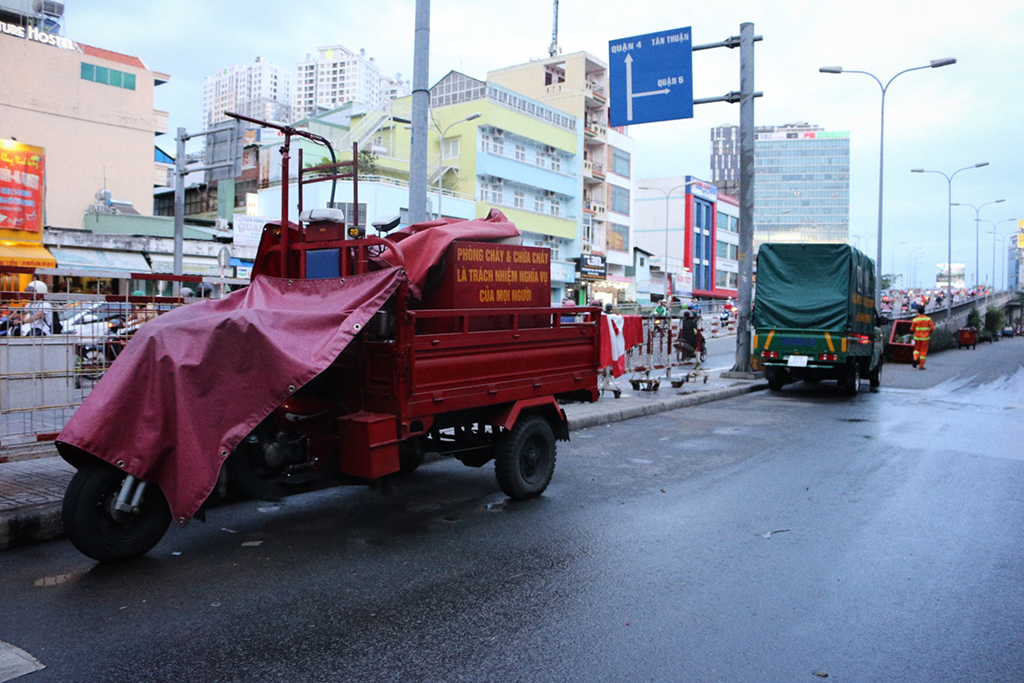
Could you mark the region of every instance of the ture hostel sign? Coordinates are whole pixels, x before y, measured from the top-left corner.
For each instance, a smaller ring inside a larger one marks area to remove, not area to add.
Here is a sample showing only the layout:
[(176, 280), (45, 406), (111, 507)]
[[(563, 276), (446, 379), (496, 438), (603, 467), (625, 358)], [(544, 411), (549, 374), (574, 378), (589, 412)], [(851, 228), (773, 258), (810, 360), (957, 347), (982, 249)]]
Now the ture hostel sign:
[(0, 21), (0, 34), (33, 41), (67, 50), (77, 50), (77, 45), (70, 39), (50, 33), (37, 27), (26, 27), (18, 24), (14, 24)]

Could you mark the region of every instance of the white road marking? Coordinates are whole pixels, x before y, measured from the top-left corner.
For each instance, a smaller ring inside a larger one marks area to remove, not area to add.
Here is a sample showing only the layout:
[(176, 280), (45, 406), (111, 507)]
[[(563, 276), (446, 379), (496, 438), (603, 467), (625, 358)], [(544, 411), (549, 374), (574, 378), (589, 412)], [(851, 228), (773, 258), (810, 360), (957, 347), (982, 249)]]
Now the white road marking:
[(0, 683), (43, 669), (45, 665), (23, 650), (3, 641), (0, 641)]

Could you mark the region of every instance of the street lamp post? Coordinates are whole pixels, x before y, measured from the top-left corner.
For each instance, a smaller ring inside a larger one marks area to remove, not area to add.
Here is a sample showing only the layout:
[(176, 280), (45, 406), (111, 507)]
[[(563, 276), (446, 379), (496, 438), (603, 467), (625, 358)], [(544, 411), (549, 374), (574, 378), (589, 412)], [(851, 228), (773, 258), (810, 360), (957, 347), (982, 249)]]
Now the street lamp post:
[(951, 197), (951, 187), (952, 179), (961, 171), (987, 166), (989, 162), (980, 162), (973, 165), (959, 169), (950, 175), (948, 175), (941, 171), (921, 169), (911, 169), (911, 172), (918, 173), (935, 173), (941, 175), (947, 180), (948, 188), (948, 200), (947, 204), (948, 224), (947, 277), (947, 325), (952, 319), (952, 271), (951, 248), (951, 210), (952, 206)]
[[(434, 127), (428, 128), (439, 134), (439, 159), (438, 182), (438, 219), (442, 217), (441, 209), (442, 205), (443, 189), (443, 174), (444, 150), (443, 146), (446, 134), (453, 126), (482, 117), (480, 112), (474, 112), (461, 119), (450, 124), (442, 131)], [(406, 124), (405, 128), (411, 130), (411, 126)]]
[(665, 295), (666, 301), (668, 296), (668, 255), (669, 251), (668, 247), (669, 223), (669, 210), (670, 206), (669, 197), (675, 191), (693, 185), (695, 181), (692, 180), (667, 190), (658, 187), (646, 186), (641, 186), (637, 189), (658, 191), (662, 193), (665, 199), (665, 229), (664, 260), (665, 284), (666, 290)]
[(974, 209), (976, 213), (976, 269), (975, 273), (976, 279), (976, 288), (980, 283), (979, 252), (980, 237), (979, 234), (979, 217), (980, 209), (988, 205), (1005, 202), (1005, 199), (1000, 199), (985, 203), (977, 207), (971, 204), (963, 203), (952, 203), (951, 206), (965, 206)]
[[(997, 226), (1002, 223), (1007, 222), (1014, 222), (1018, 219), (1006, 219), (997, 222), (987, 221), (982, 221), (988, 223), (994, 228), (986, 233), (993, 235), (993, 263), (992, 267), (993, 289), (995, 289), (996, 273), (995, 267), (996, 261), (996, 237), (1000, 238), (1004, 255), (1005, 253), (1005, 237), (1012, 235), (1016, 235), (1016, 230), (1001, 234), (997, 232)], [(1005, 273), (1002, 282), (1002, 287), (1005, 288)]]
[(908, 270), (909, 278), (908, 289), (917, 289), (917, 263), (918, 259), (924, 251), (924, 247), (917, 247), (908, 252)]
[(930, 61), (929, 65), (910, 68), (896, 73), (884, 86), (879, 78), (870, 72), (853, 70), (846, 70), (838, 66), (827, 66), (818, 68), (820, 72), (836, 74), (847, 73), (855, 73), (867, 75), (874, 79), (881, 89), (880, 147), (879, 158), (879, 185), (878, 200), (877, 261), (876, 266), (877, 272), (875, 294), (875, 304), (877, 309), (880, 301), (882, 262), (883, 196), (884, 154), (884, 142), (885, 98), (889, 85), (899, 76), (907, 72), (931, 68), (935, 68), (955, 64), (957, 60), (953, 58), (944, 58)]
[[(895, 271), (895, 255), (894, 255), (896, 247), (907, 243), (904, 241), (902, 241), (892, 245), (891, 250), (890, 268), (891, 268)], [(880, 279), (882, 276), (881, 272), (878, 272), (878, 278)]]

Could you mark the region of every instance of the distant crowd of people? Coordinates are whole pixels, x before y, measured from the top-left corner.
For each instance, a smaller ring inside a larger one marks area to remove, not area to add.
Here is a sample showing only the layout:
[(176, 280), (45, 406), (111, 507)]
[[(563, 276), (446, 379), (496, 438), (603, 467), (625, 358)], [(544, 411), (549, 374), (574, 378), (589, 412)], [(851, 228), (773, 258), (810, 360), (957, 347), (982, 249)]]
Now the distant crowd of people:
[[(914, 313), (920, 305), (927, 310), (931, 310), (941, 308), (947, 304), (947, 290), (943, 288), (937, 288), (932, 290), (922, 289), (899, 290), (895, 289), (886, 290), (882, 294), (879, 308), (883, 313), (908, 314)], [(992, 290), (986, 287), (962, 288), (953, 291), (951, 304), (955, 305), (990, 294)]]
[[(61, 310), (45, 298), (49, 291), (48, 285), (40, 280), (32, 280), (25, 287), (24, 292), (32, 294), (32, 298), (22, 305), (6, 302), (0, 305), (0, 337), (9, 336), (46, 336), (62, 333)], [(154, 318), (161, 312), (148, 303), (133, 303), (126, 321), (129, 326), (137, 326)], [(182, 298), (211, 298), (214, 294), (214, 289), (209, 283), (201, 282), (194, 288), (182, 287), (180, 291)], [(64, 280), (59, 287), (59, 292), (69, 293), (69, 285)], [(136, 297), (149, 296), (144, 290), (135, 290), (131, 296)], [(101, 294), (112, 294), (112, 290), (108, 285), (101, 290)]]

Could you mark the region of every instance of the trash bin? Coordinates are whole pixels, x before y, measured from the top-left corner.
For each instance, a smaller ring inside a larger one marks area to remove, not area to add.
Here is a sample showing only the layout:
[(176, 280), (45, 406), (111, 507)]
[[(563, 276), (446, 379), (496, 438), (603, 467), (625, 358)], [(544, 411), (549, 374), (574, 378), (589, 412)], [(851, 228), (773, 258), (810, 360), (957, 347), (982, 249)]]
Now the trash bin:
[(893, 362), (906, 363), (911, 363), (913, 360), (914, 342), (911, 321), (907, 320), (896, 320), (893, 324), (888, 345), (887, 344), (889, 356)]
[(976, 348), (978, 337), (977, 329), (973, 327), (966, 327), (958, 329), (958, 348), (970, 347), (972, 349)]

